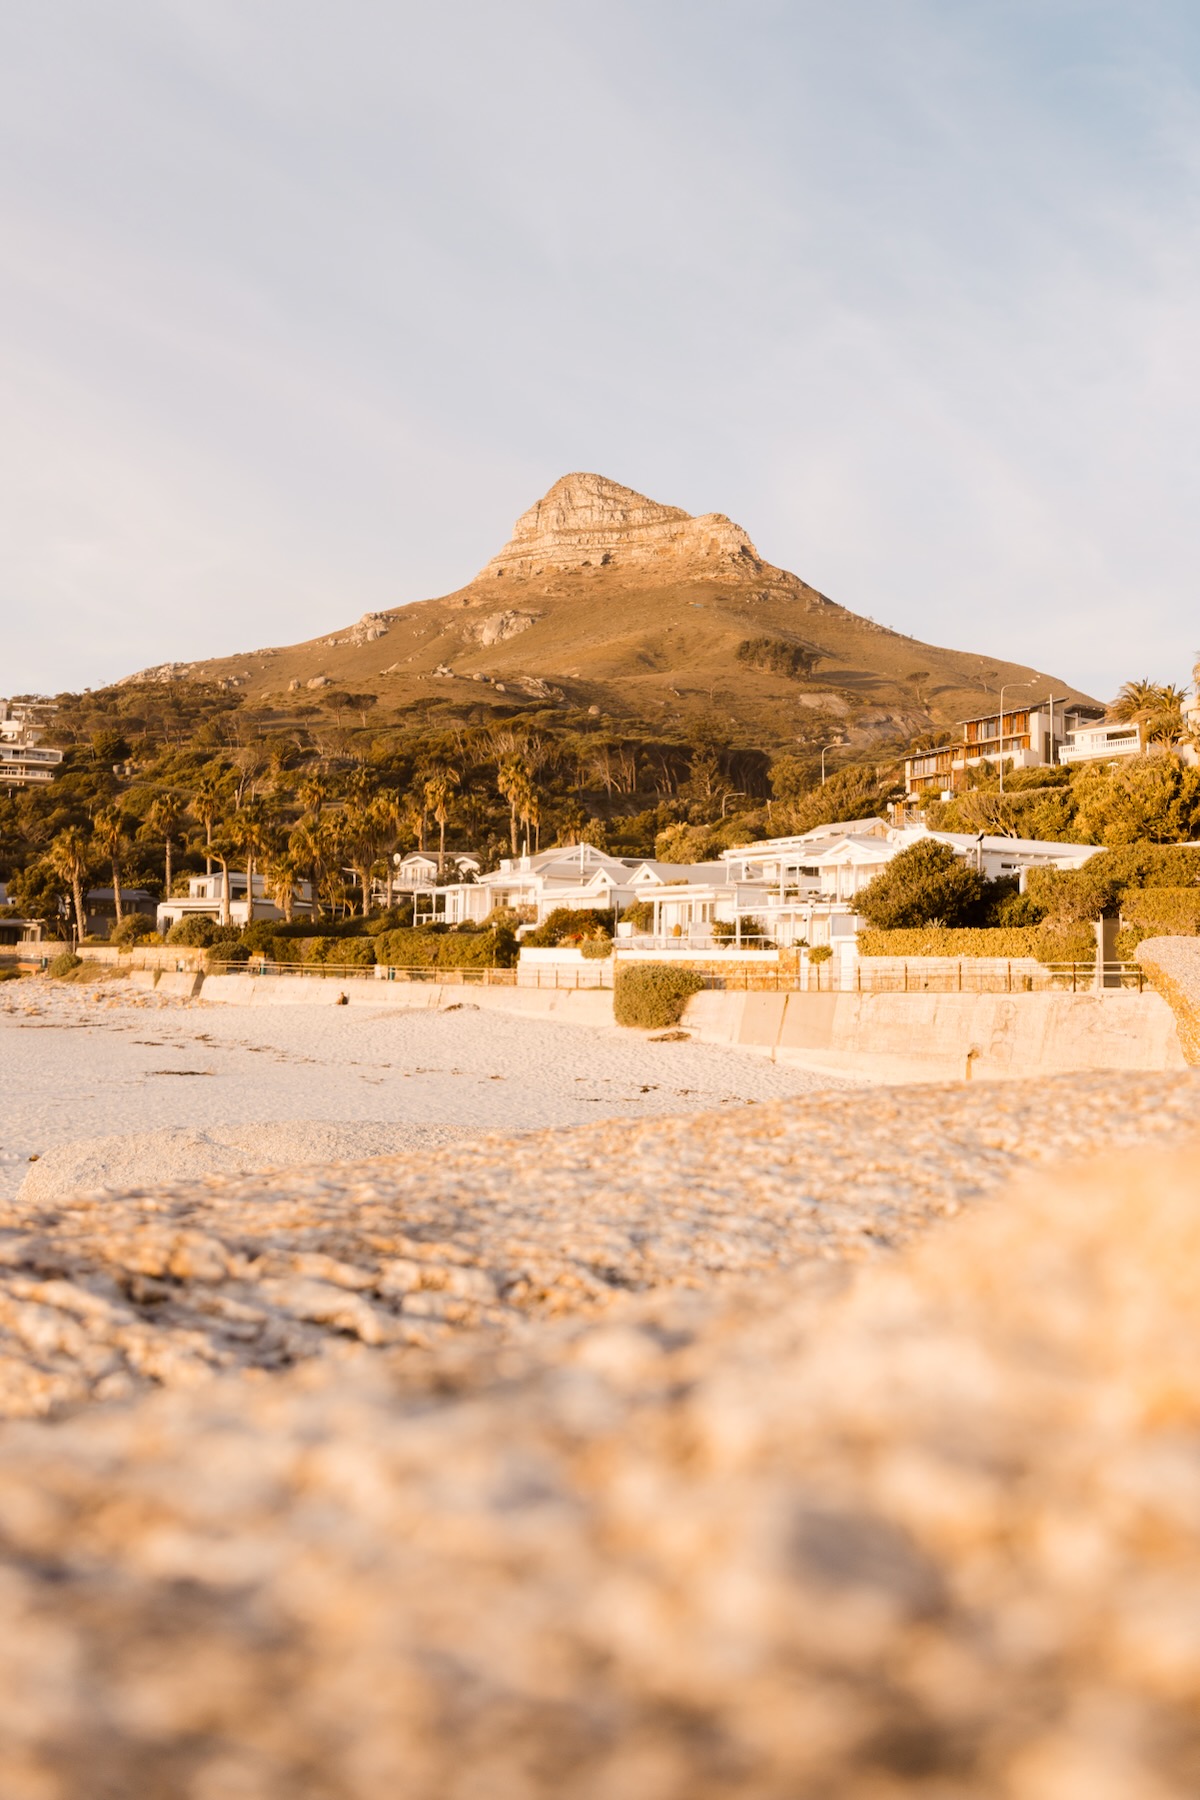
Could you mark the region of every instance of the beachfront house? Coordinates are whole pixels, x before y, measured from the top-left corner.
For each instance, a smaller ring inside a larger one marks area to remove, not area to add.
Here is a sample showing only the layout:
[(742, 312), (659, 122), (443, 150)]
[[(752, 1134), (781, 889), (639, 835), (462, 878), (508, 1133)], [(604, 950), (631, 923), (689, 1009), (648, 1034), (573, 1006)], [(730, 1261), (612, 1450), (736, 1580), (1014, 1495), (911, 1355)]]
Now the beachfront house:
[(660, 884), (648, 895), (655, 907), (652, 937), (667, 944), (675, 940), (700, 948), (732, 937), (735, 944), (767, 942), (778, 945), (851, 943), (862, 925), (856, 897), (903, 850), (926, 837), (944, 843), (989, 879), (1016, 877), (1021, 888), (1030, 867), (1079, 868), (1096, 853), (1098, 846), (932, 831), (923, 826), (894, 827), (877, 818), (826, 826), (798, 836), (767, 840), (724, 852), (721, 877), (696, 884), (679, 880)]
[[(155, 924), (164, 937), (173, 925), (186, 918), (197, 917), (220, 920), (222, 904), (222, 876), (219, 870), (209, 874), (188, 877), (188, 895), (172, 897), (157, 904)], [(229, 869), (230, 922), (241, 928), (253, 920), (278, 921), (284, 919), (284, 911), (268, 893), (265, 878), (255, 873), (252, 894), (248, 899), (246, 871)], [(293, 916), (300, 919), (311, 916), (313, 910), (311, 882), (301, 880), (294, 883)]]
[(722, 864), (670, 865), (650, 859), (617, 857), (584, 843), (502, 859), (498, 869), (471, 881), (419, 888), (414, 894), (414, 923), (482, 923), (496, 909), (515, 912), (522, 923), (537, 924), (558, 908), (611, 912), (615, 918), (628, 907), (647, 898), (667, 882), (699, 883), (723, 875)]

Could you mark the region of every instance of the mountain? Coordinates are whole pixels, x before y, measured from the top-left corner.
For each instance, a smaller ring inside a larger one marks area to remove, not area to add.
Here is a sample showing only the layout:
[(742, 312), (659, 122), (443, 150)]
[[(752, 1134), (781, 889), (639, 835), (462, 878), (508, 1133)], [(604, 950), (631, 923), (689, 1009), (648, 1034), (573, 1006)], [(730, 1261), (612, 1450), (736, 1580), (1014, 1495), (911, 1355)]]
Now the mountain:
[(251, 703), (291, 706), (340, 690), (373, 697), (389, 712), (411, 709), (466, 716), (540, 707), (607, 714), (615, 724), (671, 731), (708, 717), (724, 730), (774, 745), (840, 735), (849, 746), (882, 746), (996, 707), (1000, 683), (1036, 682), (1026, 697), (1089, 698), (1079, 690), (1025, 666), (932, 646), (849, 611), (793, 575), (764, 561), (743, 529), (721, 514), (689, 515), (592, 473), (566, 474), (518, 520), (510, 540), (471, 581), (454, 593), (365, 616), (331, 635), (288, 647), (142, 671), (127, 681), (198, 679), (242, 689)]

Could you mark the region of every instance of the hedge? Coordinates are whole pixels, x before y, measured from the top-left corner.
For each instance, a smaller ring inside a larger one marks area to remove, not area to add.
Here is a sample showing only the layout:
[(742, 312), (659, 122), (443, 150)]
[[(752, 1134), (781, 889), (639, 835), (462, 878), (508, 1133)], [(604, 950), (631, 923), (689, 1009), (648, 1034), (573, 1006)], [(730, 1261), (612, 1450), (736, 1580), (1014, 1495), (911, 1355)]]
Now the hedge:
[(427, 932), (417, 928), (402, 928), (385, 933), (375, 940), (376, 961), (382, 965), (397, 967), (509, 967), (515, 962), (517, 951), (516, 935), (507, 927), (481, 932)]
[(1043, 962), (1091, 961), (1095, 954), (1095, 934), (1090, 924), (1053, 926), (1048, 924), (1036, 927), (968, 928), (929, 927), (887, 931), (863, 930), (857, 936), (861, 956), (914, 958), (937, 956), (957, 958), (988, 957), (1010, 959), (1033, 957)]
[(70, 975), (75, 970), (82, 966), (83, 959), (71, 952), (63, 952), (52, 960), (49, 964), (47, 972), (51, 978), (62, 978)]
[(1122, 922), (1132, 926), (1151, 927), (1155, 933), (1163, 935), (1200, 935), (1200, 887), (1171, 887), (1164, 886), (1138, 890), (1129, 890), (1121, 897)]
[(614, 986), (614, 1015), (617, 1025), (654, 1029), (678, 1025), (688, 999), (704, 987), (703, 980), (694, 971), (670, 965), (649, 964), (641, 966), (621, 966), (617, 969)]

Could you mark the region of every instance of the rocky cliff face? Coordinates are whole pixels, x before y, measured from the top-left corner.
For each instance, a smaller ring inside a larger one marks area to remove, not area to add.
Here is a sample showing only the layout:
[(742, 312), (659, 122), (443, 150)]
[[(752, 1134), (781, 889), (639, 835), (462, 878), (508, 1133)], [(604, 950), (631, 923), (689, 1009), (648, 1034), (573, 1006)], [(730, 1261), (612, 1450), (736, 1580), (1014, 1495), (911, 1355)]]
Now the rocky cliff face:
[(715, 565), (744, 564), (748, 571), (760, 567), (758, 554), (745, 532), (722, 514), (692, 516), (678, 508), (661, 505), (600, 475), (575, 473), (564, 476), (517, 521), (510, 541), (481, 571), (481, 576), (536, 575), (550, 570), (593, 566), (710, 563)]

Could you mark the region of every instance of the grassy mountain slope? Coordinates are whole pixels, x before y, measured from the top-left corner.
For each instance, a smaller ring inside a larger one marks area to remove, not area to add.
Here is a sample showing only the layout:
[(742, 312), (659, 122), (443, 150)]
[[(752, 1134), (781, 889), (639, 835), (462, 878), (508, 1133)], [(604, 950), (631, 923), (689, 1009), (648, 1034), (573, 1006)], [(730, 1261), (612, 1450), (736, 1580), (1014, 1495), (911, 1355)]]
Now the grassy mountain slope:
[(532, 700), (570, 712), (591, 708), (626, 726), (685, 730), (703, 716), (735, 735), (780, 745), (840, 734), (849, 747), (882, 747), (995, 707), (1001, 683), (1035, 680), (1036, 686), (1007, 695), (1009, 705), (1048, 694), (1087, 699), (1069, 684), (1024, 666), (925, 644), (846, 610), (789, 573), (764, 562), (739, 528), (717, 515), (695, 520), (594, 476), (568, 476), (519, 521), (513, 540), (473, 581), (451, 594), (365, 617), (355, 625), (305, 643), (142, 673), (227, 683), (255, 702), (297, 692), (318, 700), (322, 691), (370, 695), (388, 712), (413, 708), (501, 715)]

